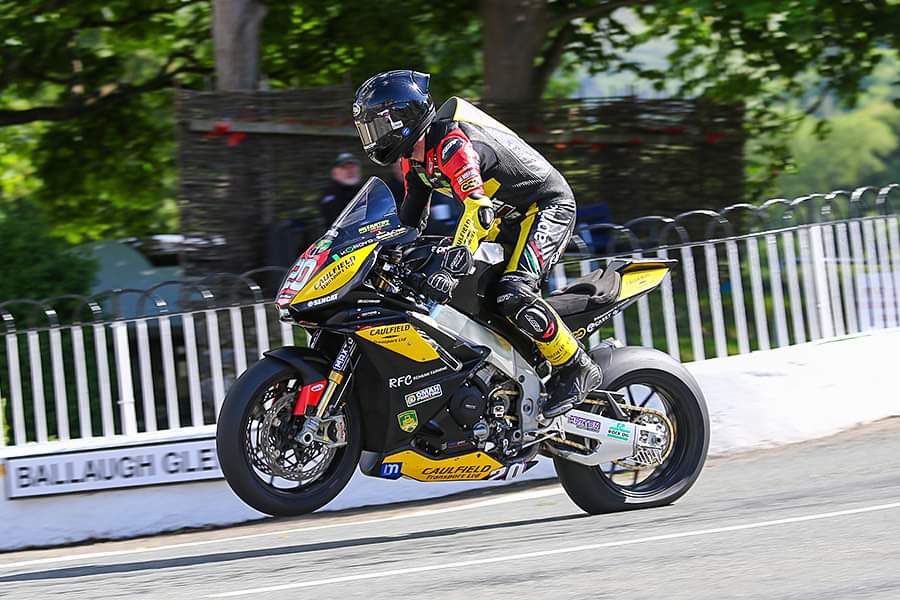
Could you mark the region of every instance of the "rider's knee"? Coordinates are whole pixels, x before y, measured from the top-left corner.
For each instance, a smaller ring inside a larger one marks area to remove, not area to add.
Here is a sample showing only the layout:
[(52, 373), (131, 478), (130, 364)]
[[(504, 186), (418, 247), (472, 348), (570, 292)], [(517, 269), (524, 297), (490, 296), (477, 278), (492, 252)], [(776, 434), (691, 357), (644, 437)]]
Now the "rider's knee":
[(497, 286), (497, 306), (500, 313), (509, 319), (522, 331), (537, 341), (545, 341), (550, 339), (555, 335), (557, 328), (555, 316), (540, 298), (538, 294), (538, 282), (532, 277), (526, 274), (510, 273), (502, 277)]

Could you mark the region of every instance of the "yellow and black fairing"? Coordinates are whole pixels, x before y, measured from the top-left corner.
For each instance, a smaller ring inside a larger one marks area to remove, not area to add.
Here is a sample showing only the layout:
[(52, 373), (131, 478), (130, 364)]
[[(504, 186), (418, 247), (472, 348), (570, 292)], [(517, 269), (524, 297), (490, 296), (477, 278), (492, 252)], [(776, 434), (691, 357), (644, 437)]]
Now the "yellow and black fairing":
[(315, 320), (311, 313), (319, 313), (328, 306), (340, 302), (345, 295), (360, 285), (368, 274), (382, 248), (412, 241), (418, 237), (418, 232), (400, 222), (393, 196), (388, 187), (380, 179), (372, 177), (342, 212), (323, 237), (309, 247), (290, 269), (275, 301), (283, 316), (306, 322)]
[[(358, 359), (353, 374), (353, 393), (363, 414), (364, 454), (360, 466), (365, 474), (390, 478), (404, 476), (424, 481), (468, 480), (485, 478), (503, 465), (477, 449), (470, 428), (482, 415), (485, 409), (487, 391), (476, 377), (470, 380), (472, 373), (482, 366), (490, 351), (487, 347), (471, 345), (419, 320), (411, 321), (407, 310), (385, 303), (334, 309), (332, 316), (320, 326), (323, 331), (321, 345), (334, 344), (338, 337), (350, 336), (356, 342)], [(369, 300), (355, 292), (348, 297)]]
[[(469, 376), (483, 364), (490, 351), (486, 348), (465, 343), (428, 324), (410, 321), (410, 313), (424, 309), (363, 284), (380, 251), (386, 246), (410, 242), (418, 236), (417, 230), (402, 226), (397, 217), (393, 197), (382, 181), (372, 178), (339, 217), (325, 236), (302, 255), (286, 278), (276, 302), (283, 317), (314, 331), (313, 350), (332, 359), (325, 398), (345, 398), (358, 403), (362, 414), (364, 458), (360, 465), (367, 474), (392, 478), (405, 476), (424, 481), (484, 479), (503, 465), (478, 449), (472, 440), (471, 427), (484, 412), (487, 392), (476, 378), (470, 383)], [(297, 348), (285, 347), (270, 353), (302, 370), (307, 358)]]
[(557, 312), (579, 340), (586, 337), (598, 329), (601, 324), (659, 286), (677, 261), (657, 259), (615, 259), (609, 263), (606, 269), (593, 272), (574, 281), (560, 291), (549, 296), (547, 301)]

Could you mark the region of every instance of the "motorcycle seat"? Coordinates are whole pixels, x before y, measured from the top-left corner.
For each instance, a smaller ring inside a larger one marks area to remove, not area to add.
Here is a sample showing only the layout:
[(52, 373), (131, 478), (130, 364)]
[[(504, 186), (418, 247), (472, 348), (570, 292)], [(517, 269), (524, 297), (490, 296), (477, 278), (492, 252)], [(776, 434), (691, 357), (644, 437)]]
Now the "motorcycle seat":
[(621, 277), (619, 273), (612, 269), (594, 271), (575, 280), (565, 287), (555, 291), (546, 300), (560, 316), (572, 315), (613, 303), (618, 296), (621, 285)]

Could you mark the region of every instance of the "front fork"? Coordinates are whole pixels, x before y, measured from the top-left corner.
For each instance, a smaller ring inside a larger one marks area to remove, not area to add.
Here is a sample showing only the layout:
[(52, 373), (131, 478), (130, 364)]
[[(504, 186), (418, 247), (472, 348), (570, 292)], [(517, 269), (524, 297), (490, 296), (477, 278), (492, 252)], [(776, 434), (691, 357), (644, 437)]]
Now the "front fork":
[(326, 435), (321, 432), (322, 426), (328, 420), (326, 417), (333, 405), (339, 404), (349, 386), (354, 366), (357, 356), (357, 344), (349, 335), (344, 341), (332, 364), (327, 379), (313, 384), (325, 384), (325, 389), (317, 399), (315, 403), (304, 402), (304, 392), (310, 385), (304, 386), (298, 397), (298, 404), (295, 408), (295, 414), (303, 414), (306, 418), (300, 431), (296, 434), (295, 439), (302, 444), (307, 446), (316, 441), (332, 445), (339, 444), (344, 445), (338, 441), (329, 439)]

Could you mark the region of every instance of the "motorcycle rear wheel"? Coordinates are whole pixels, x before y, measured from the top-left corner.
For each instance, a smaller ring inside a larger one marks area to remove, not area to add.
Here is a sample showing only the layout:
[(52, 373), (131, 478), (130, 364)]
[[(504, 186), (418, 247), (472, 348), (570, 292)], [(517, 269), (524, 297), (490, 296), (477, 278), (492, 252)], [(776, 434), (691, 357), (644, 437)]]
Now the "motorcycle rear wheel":
[[(307, 483), (300, 479), (294, 481), (277, 476), (272, 469), (267, 469), (258, 445), (254, 447), (253, 440), (271, 440), (269, 431), (260, 431), (262, 425), (258, 422), (263, 415), (261, 411), (272, 410), (275, 403), (274, 396), (293, 394), (306, 384), (293, 367), (278, 359), (265, 357), (251, 367), (236, 381), (227, 394), (218, 419), (216, 442), (220, 466), (230, 487), (246, 503), (260, 512), (276, 516), (295, 516), (310, 513), (325, 505), (338, 495), (348, 483), (358, 463), (362, 445), (361, 416), (355, 402), (349, 401), (342, 406), (347, 442), (345, 446), (332, 449), (320, 448), (321, 461), (329, 461), (316, 470)], [(298, 447), (285, 437), (283, 444), (293, 446), (283, 454), (295, 457), (293, 467), (297, 466)], [(294, 404), (285, 402), (287, 419)], [(281, 435), (276, 431), (270, 435)]]
[(639, 388), (649, 390), (659, 404), (655, 409), (663, 408), (675, 428), (672, 450), (662, 464), (643, 474), (635, 472), (633, 482), (628, 484), (628, 470), (623, 471), (618, 465), (586, 466), (555, 456), (554, 463), (561, 483), (569, 496), (580, 508), (591, 514), (598, 514), (654, 507), (670, 504), (685, 494), (697, 480), (704, 465), (709, 444), (709, 419), (704, 399), (695, 380), (682, 365), (667, 355), (647, 348), (624, 348), (613, 352), (619, 353), (604, 369), (604, 388), (613, 391), (626, 390), (629, 401), (639, 405), (640, 399), (632, 399), (632, 389)]

